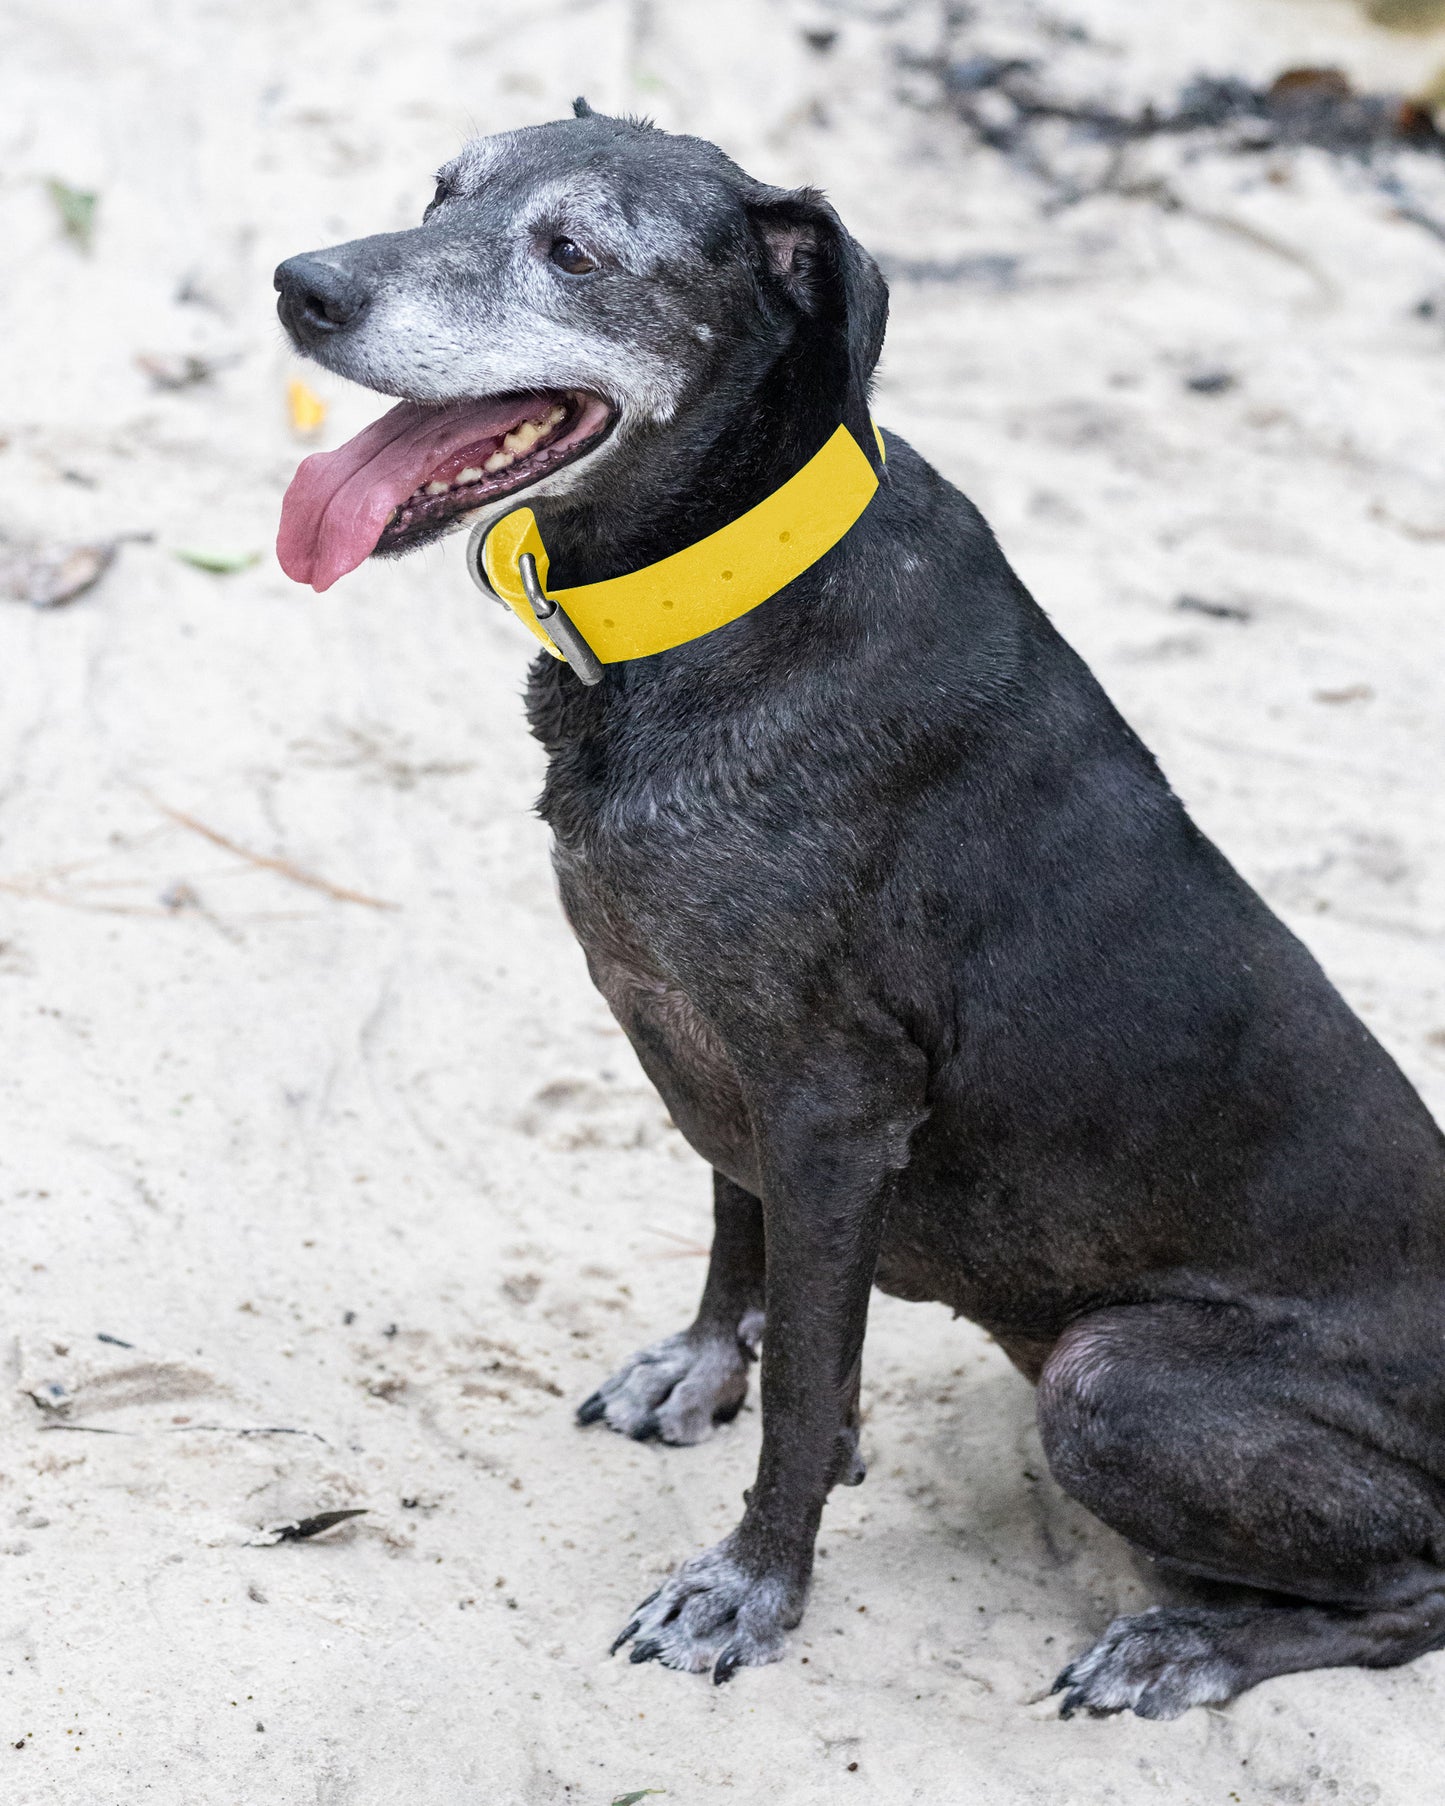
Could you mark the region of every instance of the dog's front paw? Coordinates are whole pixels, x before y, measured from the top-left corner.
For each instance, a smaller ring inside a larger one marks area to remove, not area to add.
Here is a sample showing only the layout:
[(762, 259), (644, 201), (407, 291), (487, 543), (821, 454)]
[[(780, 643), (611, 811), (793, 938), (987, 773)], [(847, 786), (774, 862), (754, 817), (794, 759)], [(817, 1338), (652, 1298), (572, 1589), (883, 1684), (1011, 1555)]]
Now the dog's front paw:
[(612, 1653), (632, 1641), (631, 1662), (657, 1660), (669, 1667), (697, 1673), (712, 1669), (715, 1683), (725, 1683), (738, 1667), (771, 1663), (782, 1658), (786, 1632), (800, 1620), (804, 1590), (781, 1577), (755, 1572), (734, 1553), (734, 1537), (686, 1561), (657, 1592), (644, 1601), (613, 1645)]
[(1220, 1609), (1155, 1607), (1136, 1615), (1113, 1620), (1095, 1646), (1064, 1669), (1051, 1691), (1064, 1693), (1060, 1715), (1067, 1719), (1080, 1709), (1098, 1717), (1130, 1709), (1145, 1719), (1173, 1719), (1194, 1705), (1222, 1703), (1233, 1697), (1245, 1684), (1223, 1643), (1236, 1614)]
[(756, 1338), (748, 1321), (735, 1333), (716, 1333), (690, 1329), (641, 1349), (578, 1408), (578, 1419), (583, 1425), (599, 1421), (636, 1440), (656, 1437), (669, 1444), (688, 1445), (707, 1439), (716, 1424), (730, 1421), (740, 1409), (747, 1391), (747, 1371)]

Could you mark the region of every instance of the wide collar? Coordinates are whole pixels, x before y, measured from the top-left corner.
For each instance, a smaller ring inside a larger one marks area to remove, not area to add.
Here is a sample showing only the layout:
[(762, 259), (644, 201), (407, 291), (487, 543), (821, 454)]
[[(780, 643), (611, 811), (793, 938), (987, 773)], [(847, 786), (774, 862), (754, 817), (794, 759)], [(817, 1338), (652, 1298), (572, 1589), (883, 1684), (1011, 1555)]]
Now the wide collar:
[[(703, 636), (751, 611), (799, 577), (845, 536), (870, 503), (880, 481), (872, 463), (850, 430), (841, 424), (817, 453), (775, 491), (722, 528), (667, 557), (632, 572), (590, 584), (548, 591), (549, 558), (533, 510), (521, 506), (471, 534), (467, 565), (478, 585), (504, 601), (553, 656), (566, 660), (587, 683), (597, 682), (602, 665), (650, 656)], [(880, 463), (885, 455), (882, 437), (874, 425)]]

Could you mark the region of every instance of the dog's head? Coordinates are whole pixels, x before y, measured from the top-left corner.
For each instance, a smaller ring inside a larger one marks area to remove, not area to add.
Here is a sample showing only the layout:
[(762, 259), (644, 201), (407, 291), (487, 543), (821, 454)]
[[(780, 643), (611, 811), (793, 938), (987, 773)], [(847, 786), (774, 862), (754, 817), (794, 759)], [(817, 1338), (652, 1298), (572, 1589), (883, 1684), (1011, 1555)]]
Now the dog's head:
[(759, 185), (710, 143), (591, 113), (581, 101), (575, 119), (474, 141), (443, 170), (421, 226), (291, 258), (276, 271), (280, 318), (298, 349), (338, 374), (404, 401), (344, 447), (303, 462), (287, 498), (278, 549), (287, 574), (323, 590), (373, 552), (401, 552), (525, 498), (566, 502), (625, 472), (630, 460), (716, 439), (733, 413), (785, 369), (805, 433), (843, 419), (866, 433), (867, 387), (882, 344), (888, 297), (881, 275), (818, 193)]

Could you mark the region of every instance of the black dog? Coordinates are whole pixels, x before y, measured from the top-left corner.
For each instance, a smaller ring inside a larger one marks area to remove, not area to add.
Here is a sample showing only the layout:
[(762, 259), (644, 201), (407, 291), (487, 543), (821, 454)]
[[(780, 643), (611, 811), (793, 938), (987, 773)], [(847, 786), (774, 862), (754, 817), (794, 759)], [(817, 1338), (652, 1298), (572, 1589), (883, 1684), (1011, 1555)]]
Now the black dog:
[(887, 316), (884, 281), (820, 196), (759, 186), (712, 146), (579, 110), (578, 119), (475, 143), (446, 171), (422, 226), (291, 260), (278, 271), (282, 316), (298, 346), (336, 371), (407, 400), (352, 446), (302, 467), (281, 533), (286, 568), (321, 588), (372, 551), (403, 550), (462, 520), (500, 518), (524, 489), (551, 553), (553, 580), (581, 586), (646, 567), (734, 521), (800, 470), (843, 422), (880, 481), (853, 530), (772, 600), (675, 649), (608, 665), (595, 688), (546, 656), (531, 673), (528, 715), (551, 758), (543, 798), (566, 909), (602, 990), (683, 1132), (715, 1172), (716, 1243), (698, 1320), (632, 1359), (579, 1413), (635, 1435), (694, 1442), (739, 1409), (752, 1350), (762, 1336), (763, 1450), (744, 1518), (725, 1542), (685, 1564), (622, 1631), (635, 1659), (727, 1675), (776, 1658), (803, 1609), (820, 1515), (830, 1486), (861, 1479), (856, 1406), (869, 1288), (943, 1302), (990, 1330), (1037, 1387), (1043, 1442), (1059, 1484), (1167, 1569), (1233, 1587), (1230, 1604), (1157, 1608), (1118, 1622), (1059, 1678), (1066, 1706), (1167, 1717), (1293, 1669), (1401, 1663), (1445, 1641), (1445, 1142), (1405, 1079), (1297, 942), (1191, 822), (1149, 755), (1023, 589), (972, 505), (896, 437), (878, 457), (866, 399)]

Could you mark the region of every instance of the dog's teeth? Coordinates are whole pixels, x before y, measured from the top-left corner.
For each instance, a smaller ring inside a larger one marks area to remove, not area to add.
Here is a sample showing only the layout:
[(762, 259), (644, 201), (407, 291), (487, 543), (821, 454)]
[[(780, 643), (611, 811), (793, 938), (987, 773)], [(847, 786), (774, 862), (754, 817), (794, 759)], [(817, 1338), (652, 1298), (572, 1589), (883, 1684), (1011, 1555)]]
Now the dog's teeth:
[(423, 494), (438, 498), (454, 489), (479, 483), (485, 476), (506, 470), (520, 457), (525, 456), (549, 433), (567, 417), (567, 407), (561, 403), (553, 403), (539, 416), (523, 421), (505, 435), (501, 446), (486, 458), (482, 466), (470, 466), (457, 473), (449, 482), (431, 481), (424, 486)]
[(515, 455), (521, 455), (530, 450), (546, 430), (544, 426), (535, 420), (526, 420), (504, 437), (503, 447)]
[[(523, 421), (505, 436), (502, 443), (504, 449), (515, 457), (524, 455), (566, 416), (566, 408), (561, 404), (554, 404), (543, 414)], [(487, 468), (491, 469), (492, 465), (489, 459)]]

